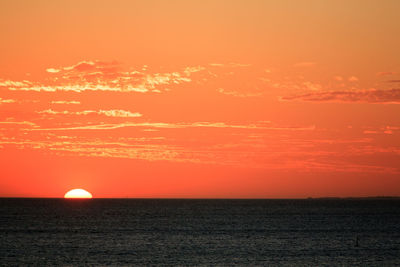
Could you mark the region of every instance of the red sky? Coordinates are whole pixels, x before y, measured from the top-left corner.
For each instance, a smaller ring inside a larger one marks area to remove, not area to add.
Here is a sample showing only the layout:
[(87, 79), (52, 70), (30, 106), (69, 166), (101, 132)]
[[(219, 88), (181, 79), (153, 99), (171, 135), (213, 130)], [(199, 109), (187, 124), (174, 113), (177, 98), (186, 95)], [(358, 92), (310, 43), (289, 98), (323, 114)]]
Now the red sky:
[(61, 197), (71, 188), (84, 188), (97, 197), (283, 198), (300, 197), (400, 195), (400, 21), (398, 17), (400, 2), (396, 0), (304, 1), (121, 1), (25, 1), (3, 0), (0, 6), (0, 197)]

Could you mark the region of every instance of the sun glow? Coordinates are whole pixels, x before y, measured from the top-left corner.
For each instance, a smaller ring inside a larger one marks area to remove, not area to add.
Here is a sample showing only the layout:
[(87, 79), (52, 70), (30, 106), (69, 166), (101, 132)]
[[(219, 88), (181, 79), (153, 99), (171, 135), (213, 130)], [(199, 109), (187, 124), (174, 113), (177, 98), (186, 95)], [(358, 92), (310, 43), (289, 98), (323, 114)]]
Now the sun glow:
[(64, 198), (92, 198), (92, 194), (87, 191), (83, 189), (73, 189), (69, 191), (64, 195)]

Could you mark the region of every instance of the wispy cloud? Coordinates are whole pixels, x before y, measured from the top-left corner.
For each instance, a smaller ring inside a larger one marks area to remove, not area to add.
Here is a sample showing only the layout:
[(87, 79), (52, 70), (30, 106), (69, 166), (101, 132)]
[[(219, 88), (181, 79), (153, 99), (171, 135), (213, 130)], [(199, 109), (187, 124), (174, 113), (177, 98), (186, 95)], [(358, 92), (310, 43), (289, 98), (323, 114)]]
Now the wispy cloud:
[(400, 128), (400, 127), (394, 126), (384, 126), (386, 127), (375, 128), (371, 128), (371, 127), (363, 131), (364, 134), (394, 134), (399, 132)]
[(348, 81), (351, 82), (355, 82), (359, 81), (359, 78), (355, 76), (350, 76), (349, 78), (348, 76)]
[(0, 104), (5, 103), (14, 103), (17, 102), (13, 99), (4, 99), (0, 98)]
[(21, 81), (3, 80), (0, 79), (0, 87), (18, 87), (16, 88), (22, 87), (31, 86), (32, 83), (28, 81), (25, 80)]
[(38, 127), (37, 124), (34, 123), (29, 121), (0, 121), (0, 124), (7, 125), (27, 125), (33, 127)]
[[(197, 128), (220, 128), (243, 129), (262, 130), (285, 131), (312, 131), (316, 129), (315, 125), (309, 126), (270, 126), (268, 121), (252, 124), (228, 124), (221, 122), (203, 122), (181, 123), (148, 122), (140, 122), (136, 123), (132, 122), (116, 123), (102, 124), (92, 125), (78, 126), (68, 127), (50, 128), (46, 128), (34, 129), (37, 131), (55, 131), (78, 130), (111, 130), (120, 128), (131, 127), (159, 128), (170, 129)], [(47, 110), (45, 111), (41, 111), (51, 114), (71, 114), (69, 113), (55, 113), (51, 110)]]
[(250, 64), (238, 63), (234, 62), (232, 63), (230, 63), (229, 66), (234, 67), (249, 67), (252, 65)]
[(357, 102), (372, 103), (395, 104), (400, 104), (400, 89), (380, 90), (374, 89), (372, 90), (344, 91), (336, 91), (318, 92), (292, 96), (288, 96), (282, 97), (282, 100), (298, 100), (303, 101), (326, 102)]
[[(397, 160), (400, 153), (396, 142), (400, 129), (394, 118), (387, 118), (387, 125), (367, 125), (370, 121), (362, 119), (359, 114), (351, 114), (349, 120), (353, 128), (341, 127), (314, 116), (304, 116), (314, 105), (289, 105), (277, 102), (277, 95), (287, 95), (281, 100), (294, 101), (361, 103), (400, 103), (400, 89), (382, 90), (397, 83), (396, 76), (389, 76), (368, 85), (369, 79), (351, 77), (354, 72), (340, 73), (334, 72), (319, 76), (312, 72), (315, 62), (301, 62), (294, 69), (293, 65), (280, 68), (236, 63), (217, 63), (188, 66), (147, 66), (125, 67), (117, 62), (106, 62), (85, 60), (68, 66), (49, 66), (43, 79), (30, 81), (22, 80), (0, 80), (2, 122), (0, 122), (0, 146), (14, 146), (18, 149), (41, 149), (48, 154), (130, 159), (221, 164), (269, 170), (294, 170), (298, 172), (375, 172), (398, 173)], [(377, 85), (386, 86), (381, 90), (358, 90), (359, 85), (368, 89)], [(367, 123), (365, 127), (358, 126), (360, 121)], [(267, 111), (284, 111), (284, 115)], [(383, 162), (388, 153), (390, 159)], [(16, 101), (18, 105), (8, 104)], [(135, 107), (144, 114), (135, 111)]]
[(80, 104), (80, 101), (71, 101), (60, 100), (56, 101), (53, 101), (50, 103), (55, 104), (67, 104), (65, 105), (72, 104)]
[(399, 74), (397, 72), (391, 71), (383, 71), (381, 72), (376, 73), (377, 76), (387, 76)]
[(222, 67), (225, 65), (221, 63), (211, 63), (208, 65), (215, 67)]
[(70, 66), (55, 68), (47, 68), (46, 71), (50, 73), (69, 72), (91, 72), (95, 71), (100, 72), (114, 72), (118, 69), (120, 64), (116, 61), (108, 62), (96, 60), (94, 61), (82, 61), (77, 63), (77, 64)]
[(257, 93), (242, 93), (238, 91), (228, 90), (221, 88), (220, 87), (217, 91), (220, 93), (231, 96), (238, 97), (257, 97), (262, 95), (262, 93), (261, 92)]
[(10, 90), (17, 91), (30, 91), (45, 92), (68, 91), (74, 92), (95, 91), (131, 92), (144, 93), (152, 92), (160, 93), (168, 86), (176, 86), (180, 84), (188, 83), (192, 82), (191, 75), (206, 69), (202, 66), (187, 66), (179, 70), (168, 72), (150, 72), (146, 66), (138, 70), (123, 71), (121, 65), (117, 62), (89, 61), (82, 61), (74, 65), (65, 67), (51, 68), (46, 69), (50, 76), (46, 82), (12, 81), (10, 80), (0, 80), (0, 87), (6, 87)]
[[(174, 140), (162, 137), (147, 137), (111, 138), (104, 140), (88, 135), (75, 135), (71, 136), (65, 133), (59, 136), (46, 133), (42, 135), (35, 134), (31, 136), (43, 136), (47, 138), (35, 139), (30, 138), (22, 139), (0, 136), (0, 144), (6, 144), (15, 145), (20, 148), (42, 149), (47, 151), (54, 152), (58, 155), (74, 155), (94, 157), (137, 159), (151, 161), (159, 160), (166, 161), (202, 163), (211, 164), (242, 166), (253, 168), (259, 168), (271, 170), (296, 170), (296, 172), (307, 172), (311, 171), (326, 172), (385, 173), (400, 173), (395, 164), (379, 164), (379, 162), (371, 163), (370, 159), (389, 154), (394, 157), (400, 155), (400, 150), (396, 147), (385, 147), (373, 145), (371, 139), (351, 140), (323, 140), (301, 139), (292, 138), (288, 139), (281, 139), (279, 143), (264, 137), (259, 144), (250, 144), (245, 142), (219, 141), (205, 146), (199, 145), (192, 146), (186, 142), (181, 143)], [(257, 138), (263, 137), (258, 134)]]
[(60, 69), (51, 68), (47, 68), (46, 71), (50, 73), (57, 73), (61, 71)]
[(160, 144), (137, 144), (136, 142), (151, 141), (155, 140), (135, 140), (134, 144), (123, 142), (115, 142), (92, 140), (80, 140), (66, 141), (63, 137), (61, 141), (53, 140), (17, 140), (0, 138), (0, 144), (6, 144), (15, 145), (21, 148), (25, 148), (42, 149), (52, 151), (59, 153), (61, 152), (66, 155), (71, 154), (90, 157), (120, 158), (135, 159), (150, 161), (168, 161), (187, 162), (196, 161), (195, 159), (182, 155), (182, 148), (177, 146)]
[(143, 115), (137, 112), (131, 113), (133, 112), (122, 110), (102, 110), (96, 111), (92, 110), (76, 111), (77, 112), (69, 111), (55, 111), (51, 109), (50, 109), (45, 110), (36, 112), (40, 114), (62, 115), (86, 115), (93, 114), (104, 115), (110, 117), (121, 117), (125, 118), (130, 117), (140, 117)]

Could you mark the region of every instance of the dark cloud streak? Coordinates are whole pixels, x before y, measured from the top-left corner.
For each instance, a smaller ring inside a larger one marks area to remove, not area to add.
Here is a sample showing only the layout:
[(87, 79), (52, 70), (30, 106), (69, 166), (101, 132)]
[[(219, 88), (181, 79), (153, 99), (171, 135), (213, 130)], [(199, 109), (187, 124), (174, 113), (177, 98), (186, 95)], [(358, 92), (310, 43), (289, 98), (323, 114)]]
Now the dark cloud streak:
[(363, 103), (400, 104), (400, 89), (380, 90), (373, 89), (375, 90), (344, 91), (338, 91), (316, 92), (299, 95), (291, 96), (286, 96), (281, 98), (282, 100), (291, 101), (300, 101), (323, 102), (348, 102)]

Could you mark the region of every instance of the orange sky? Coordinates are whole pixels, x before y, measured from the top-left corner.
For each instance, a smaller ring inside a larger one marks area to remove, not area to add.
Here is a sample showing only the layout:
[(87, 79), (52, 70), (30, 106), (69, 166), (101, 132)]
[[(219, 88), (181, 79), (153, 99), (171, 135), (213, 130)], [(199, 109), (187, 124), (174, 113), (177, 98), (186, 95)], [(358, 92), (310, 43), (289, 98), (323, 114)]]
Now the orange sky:
[(400, 52), (400, 21), (398, 17), (400, 0), (273, 1), (258, 0), (244, 1), (103, 1), (3, 0), (0, 6), (0, 197), (61, 197), (71, 188), (84, 188), (97, 197), (138, 197), (279, 198), (294, 197), (400, 195)]

